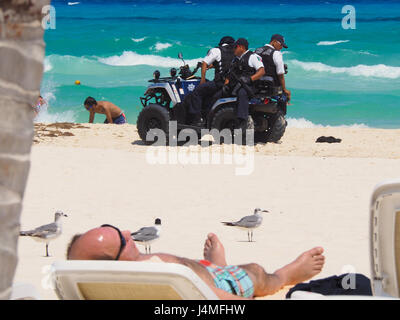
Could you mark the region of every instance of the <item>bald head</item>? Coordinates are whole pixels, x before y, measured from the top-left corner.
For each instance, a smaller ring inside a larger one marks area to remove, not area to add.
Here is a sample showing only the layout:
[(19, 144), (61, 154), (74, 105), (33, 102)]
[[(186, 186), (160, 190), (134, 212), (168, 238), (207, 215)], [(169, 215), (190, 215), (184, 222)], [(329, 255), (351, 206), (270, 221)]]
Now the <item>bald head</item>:
[[(119, 234), (115, 229), (108, 227), (101, 227), (99, 228), (92, 229), (81, 235), (74, 236), (68, 248), (67, 257), (68, 260), (115, 260), (121, 247), (121, 240)], [(130, 231), (125, 231), (121, 233), (125, 240), (126, 244), (121, 253), (119, 260), (135, 260), (139, 254), (139, 252), (130, 236)]]

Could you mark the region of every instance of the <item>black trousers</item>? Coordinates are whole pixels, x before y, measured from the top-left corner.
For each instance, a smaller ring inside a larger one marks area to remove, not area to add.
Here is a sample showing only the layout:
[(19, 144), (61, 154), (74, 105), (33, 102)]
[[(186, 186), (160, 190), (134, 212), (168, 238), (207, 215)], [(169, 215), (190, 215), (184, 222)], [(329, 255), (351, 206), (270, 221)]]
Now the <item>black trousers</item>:
[(240, 119), (247, 120), (249, 112), (249, 97), (247, 92), (244, 88), (240, 88), (238, 92), (237, 93), (237, 117)]
[(189, 107), (189, 113), (196, 116), (200, 116), (203, 107), (206, 103), (211, 101), (213, 96), (217, 93), (220, 88), (220, 86), (214, 81), (209, 81), (205, 83), (200, 85), (193, 91), (191, 104)]

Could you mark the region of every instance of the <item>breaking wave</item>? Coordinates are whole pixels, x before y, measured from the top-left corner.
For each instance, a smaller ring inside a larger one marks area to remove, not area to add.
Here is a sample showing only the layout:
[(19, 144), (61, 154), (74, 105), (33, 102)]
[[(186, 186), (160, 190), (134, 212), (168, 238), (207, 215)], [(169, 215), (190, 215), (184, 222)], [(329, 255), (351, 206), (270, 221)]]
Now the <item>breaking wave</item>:
[[(105, 58), (98, 58), (98, 61), (104, 64), (115, 66), (127, 66), (146, 65), (158, 67), (176, 67), (182, 64), (181, 60), (169, 57), (165, 57), (154, 55), (141, 55), (135, 52), (129, 51), (124, 51), (122, 55), (118, 55)], [(184, 61), (191, 66), (195, 66), (202, 58), (186, 60)]]
[(288, 126), (290, 128), (302, 128), (300, 129), (307, 128), (319, 128), (330, 127), (351, 128), (368, 128), (368, 126), (362, 123), (360, 124), (343, 125), (335, 126), (327, 126), (319, 124), (316, 124), (304, 118), (287, 118)]
[(388, 66), (383, 64), (373, 65), (360, 65), (349, 67), (335, 67), (331, 66), (318, 62), (304, 62), (296, 60), (291, 60), (290, 62), (295, 65), (298, 66), (307, 71), (328, 72), (335, 74), (348, 74), (352, 76), (373, 77), (392, 79), (400, 78), (400, 67)]

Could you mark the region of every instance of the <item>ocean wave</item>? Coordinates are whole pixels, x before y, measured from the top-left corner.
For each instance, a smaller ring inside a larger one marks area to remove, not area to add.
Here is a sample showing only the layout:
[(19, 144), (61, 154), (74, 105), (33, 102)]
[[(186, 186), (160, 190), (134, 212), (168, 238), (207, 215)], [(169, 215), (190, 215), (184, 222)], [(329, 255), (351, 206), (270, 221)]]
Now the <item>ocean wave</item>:
[(362, 128), (368, 128), (368, 126), (362, 123), (361, 124), (341, 125), (335, 126), (316, 124), (311, 121), (304, 118), (287, 118), (288, 127), (291, 128), (298, 128), (302, 129), (307, 128), (329, 128), (333, 127), (342, 128), (355, 128), (353, 129)]
[(56, 88), (56, 84), (52, 79), (48, 79), (43, 81), (41, 88), (40, 93), (46, 102), (40, 109), (38, 116), (33, 120), (38, 123), (43, 123), (66, 122), (76, 122), (77, 117), (74, 111), (70, 110), (62, 112), (53, 112), (51, 106), (54, 106), (56, 102), (56, 94), (55, 96)]
[(71, 6), (80, 4), (80, 2), (68, 2), (68, 5)]
[(318, 62), (304, 62), (296, 60), (290, 60), (291, 63), (302, 68), (307, 71), (328, 72), (335, 74), (348, 74), (352, 76), (375, 77), (379, 78), (394, 79), (400, 78), (400, 67), (388, 66), (383, 64), (373, 65), (360, 65), (349, 67), (335, 67), (331, 66)]
[[(146, 65), (158, 67), (163, 67), (167, 68), (172, 67), (176, 67), (182, 64), (182, 60), (169, 57), (165, 57), (154, 55), (141, 55), (135, 52), (129, 51), (124, 51), (122, 55), (118, 56), (118, 55), (105, 58), (98, 58), (98, 61), (104, 64), (115, 66), (127, 66)], [(202, 58), (186, 60), (184, 61), (190, 66), (195, 66)]]
[(158, 42), (152, 47), (151, 46), (152, 51), (154, 49), (156, 51), (161, 51), (170, 47), (172, 47), (172, 44), (168, 43), (164, 43)]
[(346, 43), (350, 41), (351, 40), (340, 40), (336, 41), (321, 41), (317, 43), (317, 46), (329, 46), (338, 44), (342, 43)]
[(46, 57), (44, 60), (43, 66), (44, 68), (44, 72), (48, 72), (52, 70), (53, 68), (53, 67), (48, 58)]
[(140, 38), (131, 38), (132, 41), (138, 43), (144, 41), (146, 38), (147, 40), (147, 37), (144, 37)]
[(46, 123), (67, 122), (75, 122), (77, 118), (75, 113), (71, 110), (70, 110), (63, 112), (50, 113), (46, 107), (42, 107), (38, 115), (35, 119), (34, 121), (37, 123)]

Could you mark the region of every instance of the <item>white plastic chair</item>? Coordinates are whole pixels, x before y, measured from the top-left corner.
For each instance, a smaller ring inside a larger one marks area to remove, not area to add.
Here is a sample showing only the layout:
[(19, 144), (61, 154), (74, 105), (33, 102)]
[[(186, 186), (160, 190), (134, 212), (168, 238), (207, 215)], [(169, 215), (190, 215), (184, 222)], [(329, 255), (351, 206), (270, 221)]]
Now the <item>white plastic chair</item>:
[(124, 261), (64, 261), (53, 263), (53, 278), (57, 295), (60, 299), (71, 300), (184, 300), (204, 299), (215, 300), (219, 299), (202, 279), (189, 268), (180, 264)]
[(370, 245), (371, 267), (371, 275), (373, 292), (375, 296), (393, 297), (400, 298), (400, 200), (400, 180), (394, 180), (377, 185), (372, 195), (370, 213), (370, 230), (371, 234)]

